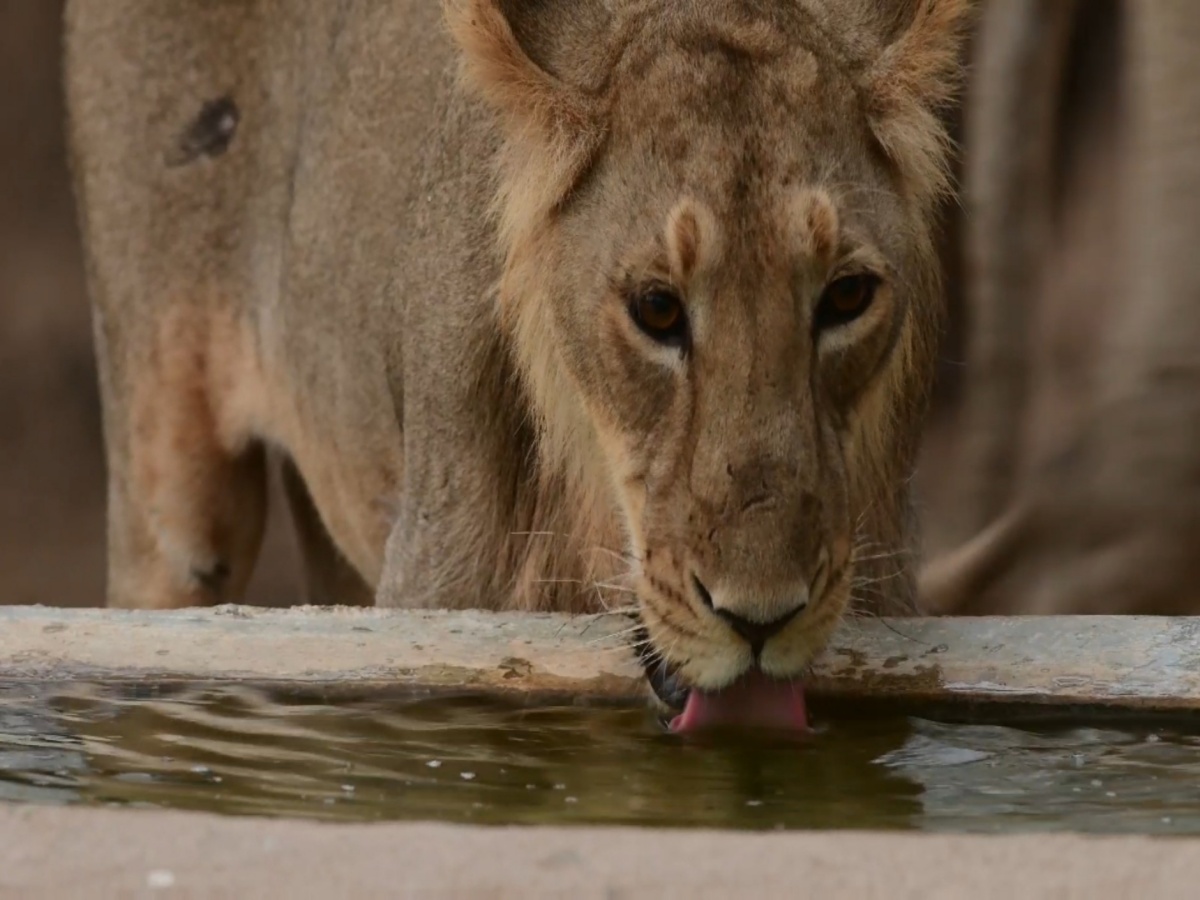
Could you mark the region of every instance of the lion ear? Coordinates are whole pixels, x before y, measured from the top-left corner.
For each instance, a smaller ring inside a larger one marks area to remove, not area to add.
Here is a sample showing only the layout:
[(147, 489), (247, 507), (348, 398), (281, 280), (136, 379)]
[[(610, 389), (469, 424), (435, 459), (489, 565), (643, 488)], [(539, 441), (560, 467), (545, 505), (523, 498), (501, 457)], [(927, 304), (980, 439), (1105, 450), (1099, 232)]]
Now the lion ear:
[(522, 187), (533, 190), (551, 207), (568, 190), (602, 141), (604, 124), (599, 96), (564, 80), (534, 59), (519, 40), (516, 25), (524, 32), (541, 14), (539, 4), (509, 0), (445, 0), (444, 7), (449, 30), (461, 51), (466, 84), (499, 113), (509, 147), (508, 160), (537, 174)]
[(974, 5), (970, 0), (908, 0), (898, 5), (907, 21), (895, 27), (886, 46), (865, 72), (864, 96), (872, 131), (886, 153), (914, 187), (914, 192), (931, 201), (948, 187), (949, 141), (940, 115), (961, 86), (963, 69), (962, 48)]

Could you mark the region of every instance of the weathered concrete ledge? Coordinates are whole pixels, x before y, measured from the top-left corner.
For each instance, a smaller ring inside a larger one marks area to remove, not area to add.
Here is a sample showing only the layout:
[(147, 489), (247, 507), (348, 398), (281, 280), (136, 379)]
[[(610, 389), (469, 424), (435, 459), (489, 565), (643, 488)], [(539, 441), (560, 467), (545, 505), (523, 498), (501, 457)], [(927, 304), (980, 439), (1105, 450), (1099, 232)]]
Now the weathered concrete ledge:
[(344, 825), (148, 811), (0, 807), (0, 896), (16, 898), (101, 897), (274, 897), (569, 898), (780, 898), (813, 897), (861, 900), (1008, 900), (1012, 898), (1162, 898), (1193, 898), (1200, 879), (1200, 842), (1189, 840), (1061, 835), (973, 836), (846, 832), (755, 834), (720, 832), (577, 828), (481, 828), (395, 823)]
[[(615, 701), (643, 698), (646, 690), (641, 670), (622, 640), (630, 621), (624, 618), (327, 608), (263, 609), (227, 606), (213, 609), (163, 612), (0, 607), (0, 681), (89, 680), (108, 682), (233, 681), (349, 689), (400, 687), (505, 691)], [(1200, 710), (1200, 618), (1114, 617), (859, 619), (847, 621), (813, 669), (808, 688), (814, 695), (852, 700), (1077, 705), (1152, 712)]]

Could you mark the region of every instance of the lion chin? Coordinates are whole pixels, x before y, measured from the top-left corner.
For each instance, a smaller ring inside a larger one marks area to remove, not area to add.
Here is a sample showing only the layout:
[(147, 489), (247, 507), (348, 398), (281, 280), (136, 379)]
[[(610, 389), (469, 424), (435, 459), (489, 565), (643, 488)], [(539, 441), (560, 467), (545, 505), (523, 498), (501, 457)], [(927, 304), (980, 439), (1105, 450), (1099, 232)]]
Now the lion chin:
[(809, 720), (803, 682), (801, 675), (783, 676), (769, 674), (754, 654), (730, 654), (741, 660), (740, 671), (719, 688), (702, 688), (689, 684), (678, 668), (662, 658), (648, 641), (640, 640), (640, 659), (649, 685), (657, 702), (663, 723), (671, 732), (682, 734), (727, 727), (765, 729), (802, 734), (809, 732)]

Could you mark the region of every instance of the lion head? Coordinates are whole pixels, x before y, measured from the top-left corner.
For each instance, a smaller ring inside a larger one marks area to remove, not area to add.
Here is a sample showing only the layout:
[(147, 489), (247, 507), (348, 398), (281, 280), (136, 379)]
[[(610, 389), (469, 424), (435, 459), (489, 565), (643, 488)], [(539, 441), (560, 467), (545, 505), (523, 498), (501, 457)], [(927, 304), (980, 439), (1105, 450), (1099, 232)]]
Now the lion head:
[(947, 187), (947, 140), (938, 115), (954, 86), (966, 0), (778, 0), (608, 0), (559, 5), (515, 0), (451, 0), (446, 10), (470, 83), (495, 110), (504, 133), (496, 212), (505, 265), (498, 293), (500, 316), (538, 420), (540, 464), (608, 500), (624, 528), (651, 659), (693, 693), (680, 725), (722, 715), (720, 692), (748, 709), (773, 695), (796, 697), (786, 690), (826, 641), (857, 591), (883, 575), (867, 556), (904, 569), (885, 598), (902, 605), (911, 590), (902, 555), (910, 541), (907, 492), (942, 302), (932, 236), (935, 202)]

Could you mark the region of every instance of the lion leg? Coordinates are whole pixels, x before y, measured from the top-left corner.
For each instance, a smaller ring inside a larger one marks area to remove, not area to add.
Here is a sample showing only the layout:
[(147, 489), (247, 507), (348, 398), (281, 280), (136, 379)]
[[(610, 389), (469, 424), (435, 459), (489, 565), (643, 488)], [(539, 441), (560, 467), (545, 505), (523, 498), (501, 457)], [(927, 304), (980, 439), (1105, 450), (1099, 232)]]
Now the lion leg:
[(97, 329), (109, 475), (108, 524), (108, 605), (117, 607), (174, 608), (238, 601), (243, 595), (259, 551), (266, 521), (267, 475), (265, 451), (261, 443), (242, 437), (231, 439), (220, 427), (220, 359), (208, 317), (179, 305), (156, 323), (99, 318), (109, 327)]
[(152, 0), (79, 0), (65, 6), (64, 80), (68, 106), (68, 138), (94, 317), (108, 472), (108, 603), (113, 606), (167, 608), (240, 600), (244, 593), (263, 535), (267, 497), (265, 441), (270, 410), (260, 318), (264, 284), (276, 284), (261, 261), (272, 259), (274, 230), (254, 227), (254, 213), (278, 187), (259, 154), (274, 135), (266, 133), (258, 93), (260, 56), (251, 51), (262, 32), (260, 4), (157, 3)]
[(283, 484), (291, 512), (294, 530), (300, 548), (304, 571), (305, 603), (317, 605), (344, 605), (371, 606), (374, 601), (374, 593), (355, 568), (349, 564), (337, 548), (327, 530), (295, 464), (290, 460), (284, 460), (281, 470)]

